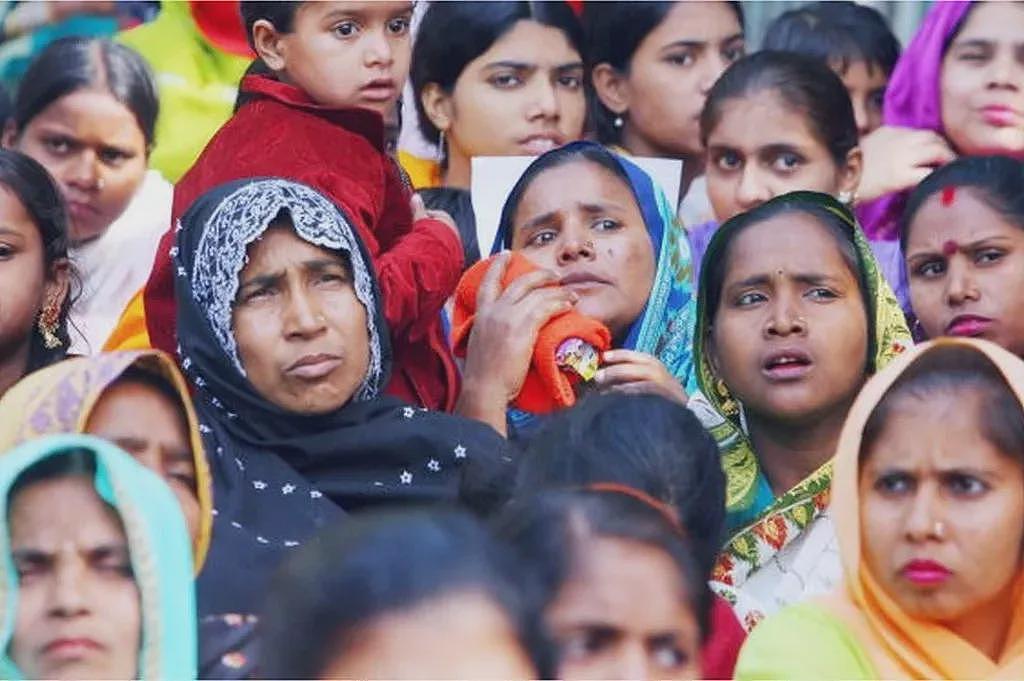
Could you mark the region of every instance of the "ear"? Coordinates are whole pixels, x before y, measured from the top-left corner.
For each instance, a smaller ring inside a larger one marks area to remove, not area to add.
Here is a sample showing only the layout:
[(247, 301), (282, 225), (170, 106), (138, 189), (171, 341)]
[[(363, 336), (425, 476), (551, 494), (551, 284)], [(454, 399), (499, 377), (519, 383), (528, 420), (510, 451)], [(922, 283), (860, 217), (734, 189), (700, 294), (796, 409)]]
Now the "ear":
[(261, 19), (254, 23), (252, 31), (253, 45), (255, 51), (259, 57), (272, 71), (277, 72), (284, 70), (287, 62), (287, 50), (284, 40), (285, 34), (280, 33), (269, 20)]
[(863, 155), (860, 147), (856, 147), (848, 152), (844, 167), (840, 169), (838, 178), (839, 182), (838, 192), (847, 192), (850, 196), (855, 196), (861, 180), (863, 169)]
[(604, 106), (614, 113), (620, 115), (628, 111), (630, 102), (630, 94), (627, 79), (616, 69), (606, 62), (595, 65), (592, 71), (591, 79), (596, 94)]
[(13, 118), (9, 118), (4, 125), (2, 135), (2, 139), (0, 142), (5, 149), (14, 149), (16, 146), (18, 135), (15, 123)]
[(59, 310), (63, 307), (70, 291), (70, 265), (68, 259), (59, 259), (51, 265), (44, 287), (42, 310)]
[(451, 128), (454, 117), (454, 111), (451, 96), (447, 93), (436, 83), (428, 83), (423, 89), (420, 95), (420, 99), (425, 113), (432, 124), (441, 132), (446, 132)]
[(707, 329), (704, 341), (704, 346), (706, 350), (706, 355), (712, 370), (716, 375), (720, 375), (720, 362), (717, 353), (717, 348), (714, 339), (714, 333), (713, 328), (709, 326)]

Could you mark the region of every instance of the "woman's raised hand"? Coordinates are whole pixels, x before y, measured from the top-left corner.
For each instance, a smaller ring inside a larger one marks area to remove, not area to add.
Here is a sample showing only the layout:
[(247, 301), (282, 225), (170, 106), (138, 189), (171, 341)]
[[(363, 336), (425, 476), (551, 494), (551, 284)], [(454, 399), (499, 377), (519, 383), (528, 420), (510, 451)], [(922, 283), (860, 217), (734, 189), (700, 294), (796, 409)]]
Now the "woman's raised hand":
[(506, 433), (505, 415), (508, 405), (520, 392), (527, 374), (539, 331), (550, 319), (571, 309), (578, 299), (577, 293), (558, 285), (558, 276), (548, 270), (536, 270), (517, 278), (503, 292), (500, 285), (512, 254), (505, 252), (498, 256), (488, 269), (478, 290), (475, 320), (468, 340), (462, 391), (456, 409), (459, 414), (488, 423), (501, 433)]
[(884, 126), (861, 138), (860, 145), (864, 159), (864, 170), (858, 193), (859, 201), (869, 201), (893, 192), (897, 192), (913, 188), (938, 167), (954, 160), (956, 155), (942, 136), (930, 130), (920, 130), (890, 126)]

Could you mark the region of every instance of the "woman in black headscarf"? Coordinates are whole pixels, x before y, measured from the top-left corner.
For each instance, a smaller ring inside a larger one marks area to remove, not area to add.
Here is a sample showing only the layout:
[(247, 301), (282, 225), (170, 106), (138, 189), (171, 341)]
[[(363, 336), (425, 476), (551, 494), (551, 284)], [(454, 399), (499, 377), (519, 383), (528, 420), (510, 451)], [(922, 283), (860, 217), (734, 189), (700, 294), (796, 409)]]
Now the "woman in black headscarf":
[(349, 220), (331, 201), (306, 185), (266, 177), (225, 184), (202, 196), (183, 216), (171, 255), (175, 265), (181, 366), (196, 387), (196, 403), (214, 482), (214, 542), (198, 587), (201, 612), (251, 611), (262, 597), (267, 579), (287, 552), (344, 512), (381, 504), (455, 500), (459, 465), (477, 452), (506, 446), (494, 430), (473, 421), (419, 409), (382, 394), (392, 360), (381, 299), (369, 258)]

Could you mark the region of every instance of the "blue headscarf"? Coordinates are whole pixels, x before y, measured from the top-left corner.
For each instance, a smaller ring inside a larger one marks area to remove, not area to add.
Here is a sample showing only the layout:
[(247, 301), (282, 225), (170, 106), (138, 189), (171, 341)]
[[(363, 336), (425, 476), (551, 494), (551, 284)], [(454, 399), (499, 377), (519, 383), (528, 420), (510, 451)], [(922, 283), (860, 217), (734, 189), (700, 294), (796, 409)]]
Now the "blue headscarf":
[[(0, 457), (0, 502), (7, 508), (12, 487), (27, 469), (45, 459), (83, 449), (95, 457), (96, 470), (94, 484), (97, 494), (116, 511), (124, 525), (133, 573), (139, 590), (142, 619), (137, 679), (195, 679), (197, 666), (196, 621), (191, 544), (178, 501), (164, 482), (132, 457), (106, 441), (88, 435), (57, 435), (30, 441)], [(0, 526), (0, 612), (3, 618), (0, 627), (0, 678), (20, 680), (24, 676), (9, 656), (8, 650), (14, 634), (17, 616), (19, 580), (12, 554), (9, 524), (5, 521)]]
[[(632, 162), (596, 143), (581, 140), (548, 152), (534, 160), (513, 188), (503, 210), (491, 253), (495, 254), (511, 246), (513, 233), (513, 217), (523, 192), (542, 167), (552, 167), (552, 157), (579, 156), (584, 152), (605, 155), (622, 169), (636, 200), (652, 243), (656, 265), (654, 280), (647, 304), (632, 325), (620, 347), (652, 355), (658, 358), (690, 395), (697, 391), (693, 357), (693, 340), (696, 316), (691, 254), (686, 234), (676, 217), (675, 209), (649, 175)], [(537, 417), (513, 410), (509, 415), (515, 431), (521, 433), (536, 426)]]

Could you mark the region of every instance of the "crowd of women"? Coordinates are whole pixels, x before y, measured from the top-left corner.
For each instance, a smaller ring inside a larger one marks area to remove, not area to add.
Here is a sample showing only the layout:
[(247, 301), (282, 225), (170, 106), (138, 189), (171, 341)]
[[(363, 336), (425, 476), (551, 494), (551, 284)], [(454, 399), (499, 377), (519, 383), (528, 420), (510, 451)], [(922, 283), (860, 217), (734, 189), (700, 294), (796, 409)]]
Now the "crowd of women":
[[(252, 51), (233, 109), (207, 130), (165, 123), (199, 100), (164, 96), (178, 86), (122, 41), (68, 36), (35, 57), (15, 92), (0, 151), (0, 609), (0, 673), (6, 678), (1024, 678), (1024, 2), (936, 2), (904, 50), (875, 9), (847, 2), (809, 4), (778, 17), (759, 52), (745, 45), (742, 4), (733, 2), (243, 2), (217, 18), (237, 23), (234, 52)], [(470, 189), (488, 181), (475, 157), (534, 156), (502, 204), (494, 243), (481, 243)], [(678, 197), (641, 168), (640, 156), (681, 161)], [(146, 31), (188, 13), (170, 6)], [(425, 144), (395, 150), (402, 128)]]

